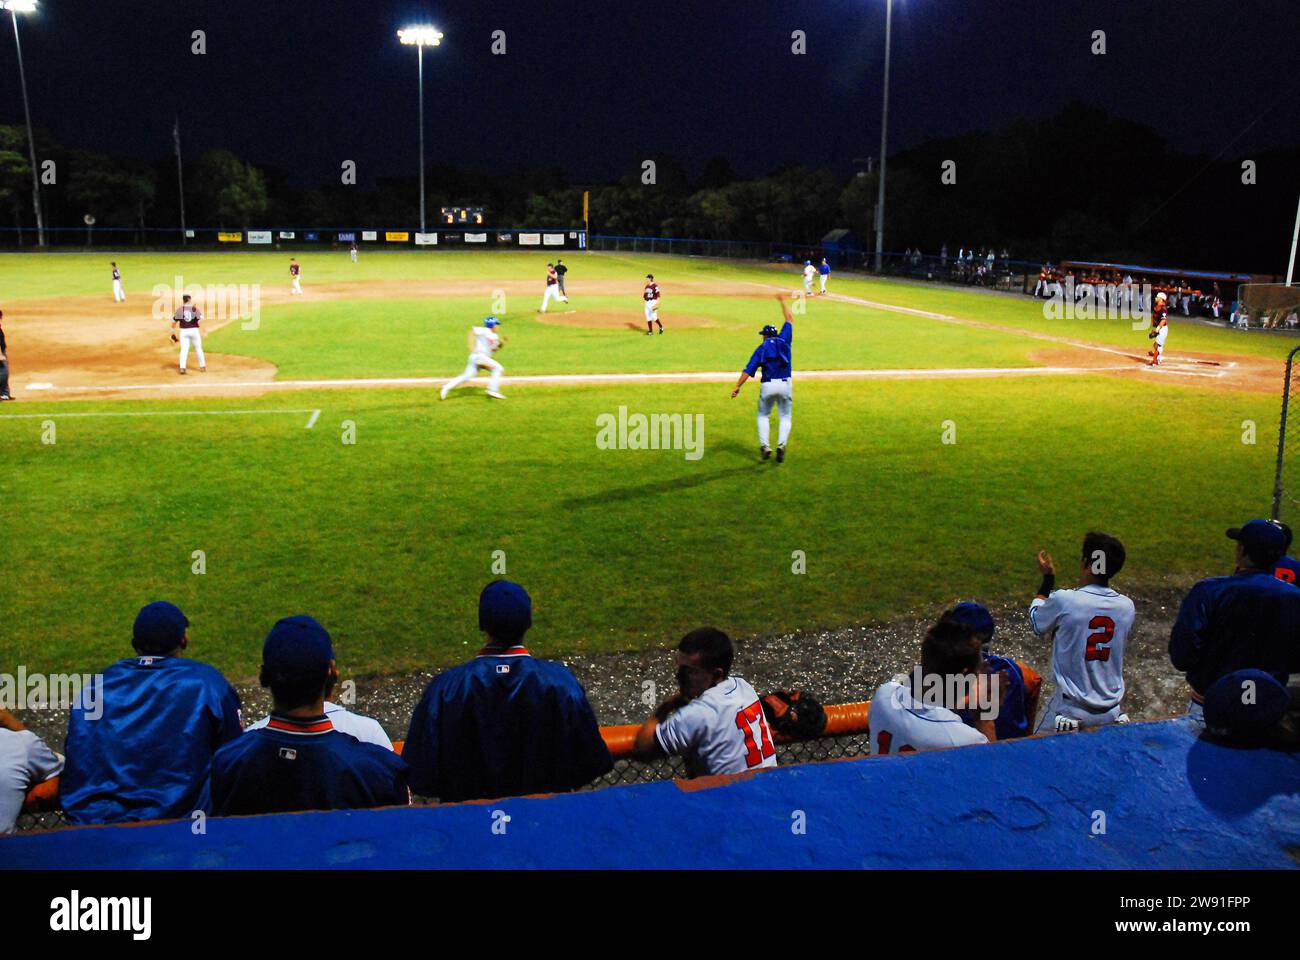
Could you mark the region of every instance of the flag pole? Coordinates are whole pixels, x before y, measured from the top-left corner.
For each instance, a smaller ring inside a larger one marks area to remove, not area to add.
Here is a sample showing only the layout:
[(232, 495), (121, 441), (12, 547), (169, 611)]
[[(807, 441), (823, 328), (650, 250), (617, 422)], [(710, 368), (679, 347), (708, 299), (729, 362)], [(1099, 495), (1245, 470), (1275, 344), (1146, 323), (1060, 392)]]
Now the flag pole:
[(179, 121), (177, 116), (174, 122), (173, 135), (177, 166), (178, 188), (180, 212), (181, 245), (186, 246), (186, 233), (182, 166)]

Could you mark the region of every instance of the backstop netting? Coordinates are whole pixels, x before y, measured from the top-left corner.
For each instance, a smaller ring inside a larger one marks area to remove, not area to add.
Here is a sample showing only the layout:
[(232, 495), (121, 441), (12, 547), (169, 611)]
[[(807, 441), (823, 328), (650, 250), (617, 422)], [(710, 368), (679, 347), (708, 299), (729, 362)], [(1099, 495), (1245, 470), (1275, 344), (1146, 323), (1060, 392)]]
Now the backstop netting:
[(1300, 285), (1288, 285), (1276, 283), (1250, 283), (1239, 286), (1237, 309), (1233, 316), (1233, 324), (1256, 329), (1291, 330), (1300, 329)]

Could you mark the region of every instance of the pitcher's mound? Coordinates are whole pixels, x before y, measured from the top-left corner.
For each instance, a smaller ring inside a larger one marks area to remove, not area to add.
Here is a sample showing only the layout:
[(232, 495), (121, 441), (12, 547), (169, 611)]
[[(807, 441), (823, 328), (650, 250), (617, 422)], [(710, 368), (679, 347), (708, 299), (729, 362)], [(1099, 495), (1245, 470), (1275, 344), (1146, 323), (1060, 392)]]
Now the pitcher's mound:
[[(577, 310), (570, 312), (560, 309), (534, 315), (539, 322), (550, 325), (609, 330), (626, 329), (644, 332), (646, 323), (643, 313), (633, 311), (603, 310), (599, 311)], [(715, 323), (708, 317), (687, 314), (666, 313), (661, 316), (666, 329), (682, 329), (711, 327)]]

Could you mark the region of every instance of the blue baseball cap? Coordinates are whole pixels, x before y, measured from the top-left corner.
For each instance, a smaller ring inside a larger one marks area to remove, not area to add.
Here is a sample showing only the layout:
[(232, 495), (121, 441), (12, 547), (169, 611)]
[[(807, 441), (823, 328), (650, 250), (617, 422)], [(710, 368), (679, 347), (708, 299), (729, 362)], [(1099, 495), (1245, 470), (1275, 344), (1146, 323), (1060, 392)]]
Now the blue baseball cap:
[(151, 602), (140, 609), (134, 622), (133, 631), (133, 647), (142, 654), (157, 655), (167, 654), (180, 646), (189, 622), (181, 610), (170, 602), (160, 600)]
[(1265, 519), (1253, 519), (1242, 526), (1228, 529), (1226, 535), (1240, 543), (1249, 555), (1257, 561), (1272, 563), (1284, 554), (1287, 547), (1286, 533), (1279, 526)]
[(516, 583), (506, 580), (497, 580), (487, 585), (481, 593), (479, 603), (479, 628), (494, 639), (511, 642), (519, 641), (532, 625), (531, 600), (525, 589)]
[(1204, 697), (1204, 714), (1207, 728), (1213, 733), (1224, 736), (1247, 736), (1264, 732), (1279, 723), (1286, 713), (1289, 705), (1289, 694), (1287, 688), (1269, 673), (1256, 669), (1243, 669), (1223, 676), (1211, 684)]
[(330, 636), (323, 626), (311, 616), (296, 615), (280, 619), (272, 628), (264, 642), (262, 658), (264, 672), (277, 681), (292, 681), (302, 678), (320, 677), (323, 682), (331, 661), (335, 659)]
[(485, 319), (484, 325), (489, 328), (492, 328), (499, 325), (501, 322), (496, 316), (490, 316)]
[(947, 618), (953, 620), (969, 627), (977, 634), (992, 636), (996, 628), (995, 623), (988, 609), (981, 604), (967, 601), (959, 603), (947, 614)]

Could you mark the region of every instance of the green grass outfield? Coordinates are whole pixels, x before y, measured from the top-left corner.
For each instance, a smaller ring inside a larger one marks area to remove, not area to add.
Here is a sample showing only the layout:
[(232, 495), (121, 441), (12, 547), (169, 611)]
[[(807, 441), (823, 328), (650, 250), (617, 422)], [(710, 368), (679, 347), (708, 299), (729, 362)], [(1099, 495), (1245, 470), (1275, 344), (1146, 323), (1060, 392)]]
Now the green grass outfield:
[[(263, 635), (277, 616), (309, 611), (332, 630), (348, 673), (397, 672), (453, 662), (476, 649), (476, 593), (493, 575), (493, 551), (535, 596), (534, 646), (543, 653), (659, 647), (706, 621), (742, 636), (927, 613), (957, 598), (1026, 599), (1037, 582), (1032, 555), (1040, 546), (1071, 558), (1085, 528), (1102, 527), (1124, 538), (1131, 558), (1118, 586), (1151, 585), (1224, 571), (1230, 555), (1222, 529), (1267, 510), (1278, 402), (1269, 394), (1211, 391), (1166, 379), (1084, 376), (798, 383), (790, 460), (780, 467), (756, 461), (753, 384), (734, 402), (723, 384), (629, 383), (599, 386), (506, 386), (511, 400), (494, 404), (472, 389), (442, 404), (431, 389), (291, 391), (253, 398), (24, 402), (0, 407), (1, 438), (0, 670), (91, 670), (128, 652), (130, 619), (143, 601), (170, 597), (192, 617), (193, 654), (242, 679), (254, 676)], [(280, 365), (281, 378), (453, 374), (464, 364), (464, 326), (483, 310), (471, 296), (433, 300), (336, 300), (265, 307), (259, 331), (228, 328), (211, 337), (210, 350), (261, 356)], [(630, 332), (541, 325), (521, 308), (507, 314), (506, 373), (738, 369), (776, 305), (699, 295), (688, 306), (712, 325), (649, 339)], [(795, 367), (1026, 366), (1042, 341), (846, 304), (813, 302), (797, 323)], [(1040, 305), (1017, 298), (896, 283), (833, 280), (839, 292), (991, 323), (1146, 348), (1124, 321), (1044, 321)], [(307, 281), (416, 278), (529, 280), (547, 254), (365, 253), (354, 277), (346, 253), (302, 256)], [(0, 284), (10, 341), (21, 342), (23, 297), (107, 293), (97, 258), (0, 256)], [(671, 296), (674, 277), (773, 280), (772, 270), (696, 261), (573, 254), (570, 287), (575, 309), (637, 309), (607, 296), (579, 302), (583, 279), (626, 280), (634, 296), (648, 264)], [(282, 282), (282, 255), (232, 253), (189, 257), (118, 255), (131, 293), (180, 273), (197, 282)], [(704, 457), (690, 462), (681, 451), (598, 450), (596, 417), (619, 410), (704, 416)], [(1169, 347), (1283, 357), (1291, 341), (1177, 324)], [(805, 551), (807, 573), (791, 573), (792, 551)], [(1242, 443), (1244, 420), (1258, 424), (1257, 444)], [(206, 553), (206, 574), (191, 573), (194, 550)], [(956, 444), (942, 443), (943, 422), (955, 423)], [(54, 420), (58, 442), (44, 444), (45, 419)], [(355, 424), (355, 444), (341, 442), (344, 420)], [(74, 413), (162, 415), (76, 417)]]

